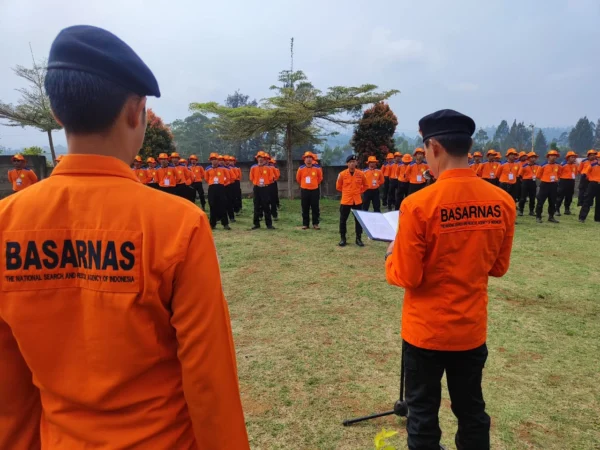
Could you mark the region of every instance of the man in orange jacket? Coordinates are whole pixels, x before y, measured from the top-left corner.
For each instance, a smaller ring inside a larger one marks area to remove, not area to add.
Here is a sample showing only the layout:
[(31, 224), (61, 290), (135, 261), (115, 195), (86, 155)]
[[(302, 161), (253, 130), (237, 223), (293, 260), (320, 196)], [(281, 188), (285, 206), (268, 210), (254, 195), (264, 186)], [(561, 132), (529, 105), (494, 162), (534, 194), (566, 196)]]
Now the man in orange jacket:
[(221, 156), (216, 153), (211, 153), (209, 156), (210, 165), (205, 170), (205, 179), (208, 185), (207, 198), (210, 212), (209, 215), (211, 228), (214, 230), (218, 221), (220, 221), (225, 230), (231, 230), (229, 223), (226, 205), (227, 202), (225, 189), (228, 182), (228, 173), (220, 163), (219, 159)]
[(38, 179), (35, 173), (30, 169), (26, 167), (26, 159), (20, 154), (15, 154), (12, 158), (14, 169), (8, 170), (8, 179), (12, 186), (14, 192), (19, 192), (38, 182)]
[(587, 151), (587, 157), (580, 162), (578, 167), (578, 171), (580, 175), (579, 185), (578, 190), (578, 199), (577, 206), (581, 207), (584, 203), (588, 185), (590, 185), (586, 174), (588, 166), (597, 159), (597, 152), (594, 148)]
[(550, 150), (547, 154), (547, 162), (541, 165), (539, 170), (538, 177), (540, 180), (540, 184), (537, 196), (536, 219), (536, 223), (542, 223), (542, 215), (544, 203), (548, 200), (548, 222), (555, 223), (560, 223), (554, 217), (558, 191), (558, 181), (561, 174), (561, 167), (556, 161), (560, 154), (555, 150)]
[(0, 448), (9, 450), (64, 449), (249, 449), (238, 385), (234, 347), (227, 304), (224, 298), (217, 255), (205, 214), (187, 201), (141, 186), (129, 166), (142, 145), (146, 126), (146, 95), (160, 96), (158, 85), (151, 71), (127, 44), (105, 30), (85, 25), (63, 29), (51, 46), (45, 85), (55, 118), (65, 129), (69, 152), (49, 178), (0, 203), (3, 254), (0, 270)]
[(475, 173), (477, 173), (480, 165), (481, 165), (482, 153), (478, 151), (477, 151), (473, 153), (473, 161), (470, 165), (470, 166)]
[(148, 182), (148, 175), (146, 169), (141, 168), (142, 164), (142, 160), (141, 156), (137, 155), (136, 156), (133, 162), (133, 166), (132, 169), (134, 173), (138, 179), (142, 184), (147, 184)]
[(535, 206), (537, 187), (537, 178), (539, 171), (539, 166), (537, 162), (538, 155), (534, 152), (529, 152), (527, 155), (528, 158), (526, 163), (522, 165), (519, 171), (518, 176), (522, 181), (521, 193), (518, 208), (518, 216), (524, 216), (524, 208), (527, 200), (529, 197), (529, 216), (535, 216)]
[(265, 222), (267, 229), (275, 229), (272, 223), (271, 206), (271, 185), (274, 181), (275, 177), (274, 171), (267, 165), (267, 161), (270, 159), (265, 152), (259, 151), (256, 156), (257, 164), (251, 167), (249, 176), (253, 186), (253, 196), (254, 206), (253, 225), (252, 230), (260, 229), (260, 216), (261, 212), (264, 214)]
[(565, 206), (564, 215), (571, 215), (570, 207), (573, 198), (575, 187), (575, 181), (578, 174), (578, 166), (576, 162), (577, 154), (572, 151), (568, 151), (565, 157), (565, 161), (561, 165), (560, 175), (559, 179), (556, 209), (555, 216), (561, 216), (560, 209), (564, 200)]
[[(362, 195), (367, 188), (367, 180), (363, 172), (356, 168), (357, 163), (357, 159), (355, 155), (351, 155), (346, 158), (347, 169), (339, 173), (336, 183), (336, 189), (342, 193), (340, 208), (340, 223), (339, 228), (341, 239), (338, 245), (341, 247), (347, 246), (347, 221), (352, 209), (362, 210)], [(363, 230), (358, 220), (354, 217), (355, 223), (356, 245), (363, 247), (364, 245), (361, 239)]]
[(146, 172), (147, 170), (147, 186), (154, 188), (158, 188), (158, 180), (157, 173), (156, 160), (152, 157), (148, 157), (146, 161), (147, 167)]
[(408, 154), (403, 155), (401, 164), (398, 170), (398, 193), (396, 201), (396, 210), (399, 210), (402, 202), (409, 194), (410, 184), (410, 174), (409, 169), (413, 159), (411, 155), (407, 153)]
[(508, 269), (514, 233), (515, 213), (514, 200), (505, 192), (479, 179), (467, 163), (467, 154), (471, 146), (475, 124), (472, 119), (453, 110), (442, 110), (422, 118), (419, 123), (428, 162), (437, 181), (426, 189), (411, 195), (402, 203), (396, 240), (390, 244), (386, 258), (386, 276), (388, 283), (405, 288), (402, 315), (402, 330), (406, 394), (409, 412), (407, 423), (409, 449), (438, 449), (441, 435), (438, 418), (441, 399), (441, 380), (445, 370), (453, 411), (458, 420), (457, 448), (485, 450), (490, 448), (490, 418), (486, 413), (482, 390), (482, 373), (488, 354), (486, 345), (487, 331), (488, 276), (502, 277)]
[(579, 222), (584, 223), (594, 202), (595, 202), (594, 217), (594, 222), (600, 222), (600, 165), (597, 158), (590, 162), (590, 164), (586, 166), (585, 174), (589, 182), (587, 191), (584, 203), (580, 211), (579, 218)]
[(428, 164), (424, 160), (424, 150), (421, 148), (416, 148), (413, 154), (415, 160), (411, 162), (408, 168), (406, 169), (409, 182), (409, 189), (408, 196), (419, 191), (427, 186), (427, 180), (426, 173), (429, 168)]
[(387, 202), (389, 189), (390, 179), (389, 180), (391, 168), (394, 162), (394, 153), (388, 152), (388, 148), (382, 145), (381, 150), (389, 153), (386, 154), (386, 159), (381, 168), (384, 179), (383, 189), (381, 195), (383, 201), (383, 205), (387, 207)]
[(395, 208), (397, 195), (398, 185), (398, 170), (401, 164), (402, 153), (398, 152), (394, 152), (394, 157), (389, 168), (389, 182), (388, 197), (384, 199), (384, 203), (387, 207), (389, 211), (393, 211)]
[(303, 156), (304, 164), (299, 167), (296, 176), (296, 182), (300, 185), (301, 195), (301, 207), (303, 224), (301, 229), (308, 230), (310, 223), (310, 213), (312, 210), (312, 222), (314, 230), (320, 230), (320, 210), (319, 206), (320, 196), (319, 186), (322, 180), (322, 172), (313, 166), (313, 154), (310, 152), (305, 152)]
[(518, 198), (516, 189), (517, 185), (517, 181), (520, 165), (516, 160), (518, 153), (513, 147), (507, 151), (506, 155), (507, 161), (499, 167), (497, 176), (498, 176), (500, 187), (515, 199), (515, 205), (518, 201)]
[(367, 188), (363, 195), (363, 210), (368, 212), (371, 202), (373, 205), (374, 212), (381, 212), (381, 207), (379, 191), (384, 182), (384, 178), (380, 169), (377, 168), (378, 161), (375, 156), (369, 156), (367, 160), (368, 167), (365, 169), (364, 174), (367, 181)]
[[(198, 157), (193, 154), (188, 157), (188, 169), (191, 172), (193, 180), (191, 186), (198, 195), (200, 200), (202, 209), (205, 210), (206, 204), (205, 195), (203, 187), (203, 181), (205, 177), (205, 171), (201, 164), (198, 164)], [(194, 192), (194, 203), (196, 196)]]

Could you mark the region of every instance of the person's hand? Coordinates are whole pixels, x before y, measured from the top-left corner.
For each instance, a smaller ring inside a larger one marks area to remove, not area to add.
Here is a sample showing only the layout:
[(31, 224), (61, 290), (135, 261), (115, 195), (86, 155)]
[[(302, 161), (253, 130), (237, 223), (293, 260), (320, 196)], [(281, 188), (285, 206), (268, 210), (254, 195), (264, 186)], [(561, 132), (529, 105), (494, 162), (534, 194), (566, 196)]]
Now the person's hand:
[(392, 241), (389, 245), (387, 249), (386, 253), (392, 253), (394, 248), (395, 241)]

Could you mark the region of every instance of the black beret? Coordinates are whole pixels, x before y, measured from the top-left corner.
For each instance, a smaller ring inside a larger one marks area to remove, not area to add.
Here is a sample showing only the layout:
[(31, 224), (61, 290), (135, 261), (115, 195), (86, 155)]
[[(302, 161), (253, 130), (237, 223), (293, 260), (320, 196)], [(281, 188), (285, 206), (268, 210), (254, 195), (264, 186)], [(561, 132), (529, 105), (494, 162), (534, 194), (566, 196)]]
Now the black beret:
[(355, 155), (351, 155), (347, 157), (346, 162), (347, 163), (353, 160), (357, 160), (356, 156)]
[(424, 141), (431, 137), (454, 134), (462, 134), (472, 136), (475, 131), (476, 126), (474, 121), (469, 117), (456, 111), (448, 109), (444, 109), (425, 116), (419, 122), (419, 129)]
[(116, 36), (105, 30), (97, 27), (80, 25), (67, 28), (62, 30), (55, 39), (51, 47), (48, 62), (48, 70), (57, 69), (64, 69), (88, 72), (109, 80), (140, 96), (151, 96), (160, 97), (160, 90), (156, 79), (151, 71), (136, 53), (124, 42)]

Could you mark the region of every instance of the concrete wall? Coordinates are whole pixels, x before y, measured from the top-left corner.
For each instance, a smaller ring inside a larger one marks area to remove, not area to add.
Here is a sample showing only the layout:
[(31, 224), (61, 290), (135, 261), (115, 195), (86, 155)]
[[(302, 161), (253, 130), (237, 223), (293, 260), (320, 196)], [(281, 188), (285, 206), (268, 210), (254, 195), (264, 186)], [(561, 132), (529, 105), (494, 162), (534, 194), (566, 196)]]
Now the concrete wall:
[[(3, 198), (13, 192), (12, 185), (8, 180), (8, 171), (13, 168), (12, 160), (12, 155), (0, 155), (0, 198)], [(33, 170), (40, 180), (48, 177), (51, 171), (51, 168), (47, 168), (46, 163), (46, 156), (26, 156), (27, 160), (27, 167)]]

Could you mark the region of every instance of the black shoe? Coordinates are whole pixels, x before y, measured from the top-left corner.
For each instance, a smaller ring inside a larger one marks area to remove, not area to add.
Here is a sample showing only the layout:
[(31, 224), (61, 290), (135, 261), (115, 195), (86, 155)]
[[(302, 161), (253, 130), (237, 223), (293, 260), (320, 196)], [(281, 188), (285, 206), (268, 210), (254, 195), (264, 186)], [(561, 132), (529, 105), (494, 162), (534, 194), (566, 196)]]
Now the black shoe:
[(250, 229), (253, 230), (260, 229), (260, 225), (255, 225)]
[(530, 211), (529, 214), (529, 216), (535, 217), (535, 215), (534, 211)]
[(274, 222), (275, 221), (278, 221), (278, 217), (273, 217)]
[(548, 222), (555, 223), (561, 223), (553, 217), (549, 217)]
[(364, 247), (364, 243), (362, 242), (361, 238), (357, 237), (356, 240), (356, 245), (360, 247)]
[(519, 210), (518, 212), (518, 216), (522, 216), (521, 217), (524, 215), (522, 210)]
[(236, 223), (236, 219), (235, 218), (231, 218), (229, 219), (231, 223)]
[(543, 221), (541, 217), (536, 217), (536, 222), (538, 223), (542, 223)]
[(577, 220), (581, 223), (585, 223), (585, 219), (578, 218), (580, 219)]
[(345, 247), (347, 243), (347, 242), (345, 237), (342, 237), (338, 245), (338, 246), (343, 247)]
[(560, 211), (558, 209), (555, 213), (556, 216), (560, 217), (561, 215)]
[(570, 210), (571, 209), (565, 209), (564, 215), (572, 215), (572, 214)]
[(275, 230), (276, 228), (275, 227), (271, 225), (272, 226), (267, 226), (267, 229), (271, 230)]
[(224, 228), (224, 230), (231, 230), (231, 227), (229, 225), (225, 225)]

